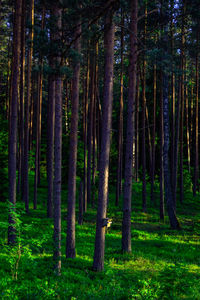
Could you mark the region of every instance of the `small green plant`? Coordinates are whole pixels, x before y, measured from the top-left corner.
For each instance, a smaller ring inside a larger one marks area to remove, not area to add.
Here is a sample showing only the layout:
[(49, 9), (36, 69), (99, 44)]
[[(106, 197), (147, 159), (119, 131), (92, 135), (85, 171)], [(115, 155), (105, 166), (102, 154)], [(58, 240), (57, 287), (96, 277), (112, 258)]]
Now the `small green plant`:
[(9, 202), (8, 204), (9, 210), (9, 214), (11, 215), (12, 219), (14, 222), (13, 226), (16, 233), (16, 240), (14, 244), (12, 245), (4, 245), (5, 249), (5, 251), (7, 255), (13, 281), (18, 279), (19, 268), (20, 262), (22, 258), (22, 254), (23, 254), (23, 258), (26, 256), (30, 257), (31, 253), (30, 249), (26, 246), (22, 237), (23, 224), (21, 220), (21, 216), (25, 212), (19, 208), (18, 207), (17, 212), (14, 206), (14, 205)]

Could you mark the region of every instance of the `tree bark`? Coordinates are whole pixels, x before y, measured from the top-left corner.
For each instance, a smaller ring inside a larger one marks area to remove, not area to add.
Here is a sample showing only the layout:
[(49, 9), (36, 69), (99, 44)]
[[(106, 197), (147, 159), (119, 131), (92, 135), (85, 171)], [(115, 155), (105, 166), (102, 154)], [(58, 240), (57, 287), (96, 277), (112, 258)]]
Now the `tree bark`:
[[(34, 203), (34, 209), (37, 209), (37, 192), (38, 184), (40, 181), (40, 156), (41, 136), (41, 127), (42, 107), (42, 95), (43, 75), (43, 60), (41, 52), (39, 55), (39, 64), (40, 70), (38, 74), (37, 96), (37, 103), (36, 122), (36, 142), (35, 161), (35, 169), (34, 188), (34, 200), (33, 205)], [(45, 14), (45, 10), (43, 5), (41, 30), (44, 30)]]
[(163, 156), (163, 162), (164, 176), (165, 196), (167, 208), (170, 224), (172, 229), (179, 229), (180, 227), (178, 220), (175, 213), (174, 207), (172, 190), (170, 174), (169, 161), (169, 149), (170, 135), (169, 114), (169, 109), (168, 88), (168, 79), (166, 74), (164, 74), (163, 79), (163, 113), (164, 131), (164, 135)]
[(119, 121), (118, 140), (118, 150), (117, 169), (117, 177), (116, 196), (116, 201), (115, 203), (117, 207), (119, 204), (119, 198), (121, 193), (122, 187), (122, 167), (123, 147), (123, 84), (124, 64), (124, 53), (123, 55), (124, 47), (124, 15), (122, 11), (121, 16), (121, 62), (120, 81), (120, 102), (119, 117)]
[[(143, 77), (142, 86), (142, 206), (143, 212), (147, 212), (146, 193), (146, 151), (145, 147), (146, 135), (146, 127), (145, 129), (146, 123), (146, 78), (146, 60), (145, 55), (144, 53), (143, 65), (143, 69), (142, 73)], [(145, 17), (144, 36), (144, 44), (146, 47), (146, 40), (147, 20), (147, 2), (145, 5)]]
[(9, 188), (9, 202), (10, 204), (9, 209), (9, 213), (8, 220), (9, 218), (8, 233), (8, 244), (16, 244), (16, 237), (15, 218), (14, 214), (16, 201), (16, 160), (17, 138), (17, 130), (18, 108), (18, 93), (19, 73), (20, 51), (20, 44), (21, 24), (22, 0), (20, 0), (15, 2), (15, 8), (13, 30), (13, 64), (12, 69), (13, 67), (12, 86), (12, 96), (10, 106), (10, 110), (9, 141), (9, 156), (8, 160)]
[[(75, 214), (76, 192), (76, 173), (77, 157), (78, 127), (78, 120), (79, 98), (79, 89), (80, 67), (80, 62), (76, 62), (74, 66), (74, 72), (72, 82), (72, 116), (71, 120), (70, 143), (69, 165), (68, 180), (68, 203), (67, 226), (67, 230), (66, 253), (66, 258), (75, 258), (76, 254), (75, 249)], [(75, 37), (78, 36), (80, 37), (81, 31), (81, 27), (79, 19), (76, 25)], [(80, 53), (80, 38), (77, 38), (74, 47), (77, 52)]]
[(48, 104), (47, 125), (48, 123), (47, 130), (47, 178), (48, 188), (47, 207), (47, 217), (52, 218), (53, 216), (53, 192), (54, 162), (54, 136), (55, 116), (55, 80), (53, 75), (49, 75), (49, 83), (48, 100)]
[[(54, 267), (56, 275), (60, 275), (61, 271), (61, 187), (62, 179), (61, 174), (62, 152), (62, 81), (61, 76), (58, 71), (55, 75), (55, 137), (54, 144), (55, 142), (54, 155), (55, 160), (54, 179), (54, 251), (53, 256), (55, 265)], [(55, 40), (59, 43), (61, 40), (62, 16), (62, 9), (57, 5), (55, 5), (52, 12), (55, 19), (56, 20), (54, 36)], [(58, 44), (58, 50), (55, 56), (56, 65), (60, 65), (61, 62), (60, 49)]]
[(104, 260), (105, 238), (105, 227), (103, 227), (103, 221), (106, 217), (107, 207), (108, 187), (109, 165), (110, 143), (111, 126), (112, 114), (112, 108), (113, 76), (114, 52), (114, 25), (112, 21), (113, 14), (112, 9), (109, 9), (106, 16), (105, 23), (104, 37), (105, 57), (105, 70), (104, 85), (103, 106), (103, 110), (101, 132), (101, 147), (99, 167), (99, 188), (98, 201), (97, 218), (96, 227), (95, 246), (93, 266), (93, 270), (99, 271), (103, 270), (104, 266)]
[[(199, 103), (198, 105), (199, 99), (199, 58), (199, 54), (197, 51), (196, 58), (196, 90), (195, 109), (195, 150), (194, 169), (194, 178), (193, 191), (193, 195), (196, 196), (196, 192), (199, 190), (198, 184), (199, 176), (199, 136), (198, 138), (199, 132), (199, 124), (198, 126), (199, 118), (199, 107), (198, 109)], [(199, 40), (199, 30), (197, 33), (197, 46), (198, 48)], [(199, 23), (198, 25), (198, 31), (199, 29)]]
[(125, 172), (124, 179), (125, 177), (124, 188), (123, 210), (122, 233), (122, 252), (131, 252), (131, 211), (132, 189), (132, 185), (133, 163), (134, 155), (133, 150), (135, 142), (135, 107), (136, 87), (137, 65), (137, 20), (138, 4), (137, 0), (133, 0), (135, 1), (131, 1), (131, 19), (130, 28), (131, 32), (130, 39), (130, 52), (129, 75), (129, 81), (128, 104), (127, 127), (126, 137), (125, 168)]
[(29, 191), (28, 170), (29, 149), (29, 111), (31, 95), (31, 81), (32, 61), (33, 51), (33, 47), (34, 27), (33, 29), (34, 23), (34, 0), (31, 0), (30, 9), (30, 17), (29, 15), (31, 27), (29, 34), (30, 45), (28, 49), (27, 60), (27, 92), (25, 104), (25, 112), (24, 133), (24, 160), (23, 165), (24, 169), (23, 176), (23, 201), (25, 202), (25, 206), (26, 212), (27, 214), (29, 211)]
[[(88, 128), (87, 124), (88, 114), (88, 101), (89, 85), (90, 67), (90, 59), (89, 52), (88, 50), (87, 57), (87, 67), (85, 85), (85, 91), (84, 106), (83, 111), (84, 109), (83, 120), (83, 131), (84, 149), (84, 172), (83, 191), (83, 196), (84, 208), (84, 212), (88, 211), (87, 210), (87, 201), (88, 203), (87, 196), (87, 144)], [(89, 45), (88, 46), (89, 48)]]
[(136, 92), (136, 107), (135, 111), (136, 111), (135, 119), (136, 127), (135, 131), (136, 139), (135, 137), (136, 144), (135, 149), (136, 147), (136, 153), (135, 170), (135, 177), (136, 183), (138, 180), (139, 162), (139, 109), (140, 103), (139, 105), (140, 95), (140, 76), (139, 71), (138, 69), (137, 75)]
[(154, 80), (153, 81), (153, 122), (152, 139), (152, 153), (151, 170), (151, 203), (153, 203), (155, 202), (154, 195), (154, 186), (155, 168), (155, 147), (156, 129), (156, 100), (157, 82), (157, 77), (156, 64), (154, 64), (153, 75)]
[(164, 172), (163, 167), (164, 159), (163, 155), (164, 139), (164, 133), (163, 114), (163, 72), (161, 69), (160, 74), (160, 220), (164, 221)]
[(25, 4), (25, 0), (23, 0), (22, 3), (22, 7), (21, 28), (21, 48), (20, 69), (20, 111), (19, 132), (19, 158), (18, 179), (18, 194), (20, 191), (20, 186), (22, 191), (23, 189), (23, 180), (22, 182), (23, 174), (22, 176), (23, 171), (23, 167), (24, 149), (24, 107), (25, 77), (25, 23), (26, 13)]

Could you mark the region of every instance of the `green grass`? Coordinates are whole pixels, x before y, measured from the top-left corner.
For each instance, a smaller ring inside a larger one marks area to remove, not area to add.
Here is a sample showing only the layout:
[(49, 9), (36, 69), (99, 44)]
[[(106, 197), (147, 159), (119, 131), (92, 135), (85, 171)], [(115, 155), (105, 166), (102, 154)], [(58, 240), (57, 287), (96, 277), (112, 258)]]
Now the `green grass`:
[[(58, 279), (53, 272), (52, 248), (53, 222), (46, 218), (45, 205), (47, 194), (44, 182), (38, 192), (39, 207), (37, 211), (31, 210), (29, 217), (23, 213), (23, 203), (18, 203), (18, 210), (22, 223), (20, 227), (21, 251), (16, 247), (11, 249), (6, 245), (7, 239), (7, 203), (0, 203), (0, 299), (200, 299), (200, 198), (193, 198), (191, 193), (185, 193), (185, 201), (182, 206), (178, 205), (177, 212), (182, 229), (176, 232), (170, 229), (167, 216), (164, 223), (160, 223), (158, 209), (159, 194), (156, 195), (156, 202), (152, 208), (148, 202), (148, 214), (141, 213), (141, 184), (135, 185), (133, 195), (132, 231), (132, 253), (124, 255), (121, 252), (121, 226), (122, 214), (119, 208), (114, 207), (114, 193), (111, 188), (108, 215), (113, 218), (113, 223), (106, 235), (105, 266), (104, 272), (98, 273), (92, 271), (92, 265), (94, 249), (95, 227), (96, 210), (89, 208), (84, 218), (85, 222), (83, 226), (76, 225), (76, 238), (77, 258), (73, 260), (65, 258), (66, 228), (66, 191), (63, 191), (62, 200), (62, 274)], [(19, 258), (19, 265), (16, 272), (15, 263)], [(30, 195), (34, 193), (31, 188)]]

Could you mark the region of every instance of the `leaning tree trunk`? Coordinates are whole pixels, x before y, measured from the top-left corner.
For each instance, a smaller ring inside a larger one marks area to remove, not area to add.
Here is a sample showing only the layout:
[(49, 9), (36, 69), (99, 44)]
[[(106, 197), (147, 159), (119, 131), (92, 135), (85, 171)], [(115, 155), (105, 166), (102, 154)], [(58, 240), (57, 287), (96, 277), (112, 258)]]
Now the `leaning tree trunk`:
[(127, 127), (126, 137), (125, 168), (125, 172), (124, 176), (125, 180), (124, 185), (123, 213), (122, 230), (122, 251), (127, 252), (131, 252), (131, 211), (132, 189), (132, 185), (133, 163), (134, 155), (133, 150), (135, 142), (135, 107), (136, 87), (137, 65), (137, 4), (138, 6), (137, 0), (131, 1), (131, 17), (130, 32), (131, 30), (130, 39), (130, 53), (129, 76), (129, 83), (128, 104)]
[[(78, 130), (78, 121), (79, 99), (79, 89), (80, 67), (80, 62), (76, 62), (74, 68), (74, 72), (72, 82), (72, 106), (71, 113), (72, 117), (71, 120), (70, 143), (69, 165), (68, 180), (68, 202), (67, 225), (67, 229), (66, 252), (66, 258), (75, 258), (76, 254), (75, 249), (75, 217), (76, 195), (76, 176), (77, 154)], [(74, 48), (79, 54), (81, 49), (80, 41), (81, 27), (79, 20), (76, 25), (75, 37), (77, 37)]]
[(112, 113), (112, 108), (113, 76), (114, 50), (114, 25), (112, 21), (113, 14), (111, 8), (106, 15), (105, 24), (104, 38), (105, 56), (105, 70), (104, 85), (103, 106), (103, 110), (101, 132), (101, 147), (99, 167), (99, 187), (98, 202), (97, 219), (96, 226), (95, 249), (94, 254), (93, 269), (97, 271), (103, 270), (104, 266), (104, 260), (105, 238), (105, 226), (103, 226), (103, 220), (106, 218), (107, 208), (108, 184), (109, 168), (110, 140)]
[(9, 142), (9, 156), (8, 161), (9, 183), (9, 200), (10, 206), (9, 215), (8, 238), (8, 244), (15, 244), (16, 240), (15, 218), (14, 213), (16, 201), (16, 160), (17, 138), (17, 129), (18, 107), (18, 92), (19, 70), (20, 48), (21, 19), (22, 7), (22, 0), (20, 0), (15, 2), (15, 9), (13, 29), (13, 64), (12, 69), (13, 67), (12, 86), (12, 96), (10, 106)]

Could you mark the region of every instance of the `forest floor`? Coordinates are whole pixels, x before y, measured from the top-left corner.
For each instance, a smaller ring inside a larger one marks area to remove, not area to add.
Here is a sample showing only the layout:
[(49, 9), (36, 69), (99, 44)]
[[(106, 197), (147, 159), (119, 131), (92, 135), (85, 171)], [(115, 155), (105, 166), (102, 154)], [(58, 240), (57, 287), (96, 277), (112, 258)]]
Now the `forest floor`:
[[(132, 227), (132, 253), (128, 255), (121, 254), (121, 222), (122, 218), (121, 205), (117, 209), (114, 205), (114, 192), (110, 191), (108, 216), (113, 219), (113, 224), (106, 234), (105, 265), (105, 272), (97, 273), (92, 271), (92, 265), (94, 249), (96, 209), (89, 208), (84, 217), (84, 226), (76, 225), (76, 238), (77, 256), (75, 260), (65, 259), (66, 229), (66, 190), (62, 194), (62, 273), (59, 278), (54, 275), (53, 270), (52, 249), (53, 221), (46, 218), (46, 212), (43, 204), (46, 202), (47, 192), (45, 184), (38, 189), (38, 210), (31, 209), (28, 216), (23, 213), (23, 203), (18, 203), (18, 226), (20, 230), (19, 239), (19, 245), (10, 249), (6, 244), (7, 240), (7, 203), (0, 203), (0, 299), (115, 299), (200, 299), (200, 197), (193, 198), (191, 192), (186, 193), (184, 203), (181, 207), (178, 203), (177, 213), (182, 229), (178, 231), (170, 230), (167, 216), (164, 223), (159, 223), (159, 194), (156, 194), (156, 202), (153, 206), (148, 208), (148, 213), (141, 213), (141, 183), (134, 185), (133, 200)], [(32, 187), (29, 195), (33, 195)]]

